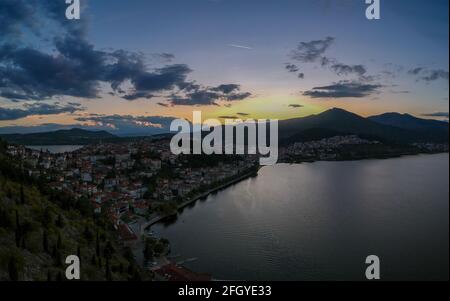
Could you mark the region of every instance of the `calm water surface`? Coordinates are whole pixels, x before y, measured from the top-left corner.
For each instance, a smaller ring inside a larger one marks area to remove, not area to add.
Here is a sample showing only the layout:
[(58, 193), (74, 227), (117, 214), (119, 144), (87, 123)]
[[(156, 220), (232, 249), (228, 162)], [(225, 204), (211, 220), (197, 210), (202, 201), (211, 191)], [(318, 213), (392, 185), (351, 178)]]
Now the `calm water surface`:
[(171, 241), (172, 255), (179, 255), (178, 260), (197, 258), (184, 264), (194, 271), (211, 273), (216, 279), (261, 280), (364, 280), (366, 256), (374, 254), (381, 258), (381, 278), (386, 280), (437, 279), (448, 279), (449, 225), (449, 154), (415, 156), (383, 160), (370, 160), (346, 162), (320, 162), (291, 165), (285, 164), (262, 168), (257, 177), (243, 181), (183, 210), (175, 222), (152, 226), (152, 230)]

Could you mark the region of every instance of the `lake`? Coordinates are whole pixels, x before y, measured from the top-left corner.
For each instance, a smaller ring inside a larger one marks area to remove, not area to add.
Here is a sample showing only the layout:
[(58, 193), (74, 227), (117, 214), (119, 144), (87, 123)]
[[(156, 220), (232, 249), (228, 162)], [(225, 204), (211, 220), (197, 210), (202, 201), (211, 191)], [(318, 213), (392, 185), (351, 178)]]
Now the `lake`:
[(257, 177), (248, 179), (217, 193), (184, 209), (175, 221), (153, 225), (152, 229), (156, 234), (170, 240), (172, 252), (178, 262), (190, 258), (184, 265), (194, 271), (211, 273), (215, 279), (230, 280), (365, 280), (365, 258), (369, 255), (377, 255), (381, 262), (381, 278), (385, 280), (423, 280), (448, 279), (449, 225), (449, 154), (438, 154), (402, 157), (393, 159), (338, 162), (320, 162), (300, 164), (281, 164), (261, 168)]
[(51, 153), (55, 153), (53, 154), (59, 153), (72, 152), (77, 150), (83, 147), (83, 145), (37, 145), (34, 145), (30, 146), (25, 146), (30, 149), (46, 151), (47, 150)]

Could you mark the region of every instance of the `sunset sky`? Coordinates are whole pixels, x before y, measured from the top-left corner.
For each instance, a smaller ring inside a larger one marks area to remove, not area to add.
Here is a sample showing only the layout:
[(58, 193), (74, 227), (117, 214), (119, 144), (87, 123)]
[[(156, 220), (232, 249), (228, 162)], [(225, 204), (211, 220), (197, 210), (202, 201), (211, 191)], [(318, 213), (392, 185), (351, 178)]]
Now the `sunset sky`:
[(448, 50), (448, 0), (381, 0), (381, 20), (366, 20), (364, 0), (109, 0), (82, 1), (81, 20), (65, 20), (65, 0), (0, 0), (0, 133), (43, 131), (76, 126), (95, 129), (106, 129), (118, 134), (153, 133), (167, 129), (172, 119), (180, 117), (191, 118), (193, 110), (201, 110), (204, 118), (270, 118), (285, 119), (319, 113), (329, 108), (338, 107), (366, 116), (393, 111), (412, 114), (420, 117), (448, 120), (449, 105)]

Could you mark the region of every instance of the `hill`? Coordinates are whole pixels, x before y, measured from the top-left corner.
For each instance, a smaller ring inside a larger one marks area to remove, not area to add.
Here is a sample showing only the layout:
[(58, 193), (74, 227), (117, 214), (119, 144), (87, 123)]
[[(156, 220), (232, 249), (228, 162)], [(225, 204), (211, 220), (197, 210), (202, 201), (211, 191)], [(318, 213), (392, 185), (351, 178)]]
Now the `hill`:
[(65, 258), (69, 255), (79, 255), (81, 267), (81, 280), (130, 280), (151, 279), (151, 275), (139, 268), (135, 263), (131, 250), (120, 244), (115, 231), (104, 216), (92, 214), (92, 209), (88, 200), (81, 199), (76, 201), (63, 193), (50, 191), (44, 181), (38, 181), (20, 172), (19, 163), (5, 154), (5, 144), (0, 141), (0, 280), (25, 280), (52, 281), (65, 279)]
[(0, 135), (0, 137), (12, 144), (33, 145), (83, 145), (97, 143), (100, 141), (108, 141), (118, 139), (118, 137), (105, 131), (90, 131), (76, 128), (68, 130), (60, 130), (51, 132), (47, 132), (23, 134), (6, 134)]
[[(447, 132), (437, 129), (430, 129), (426, 131), (419, 129), (408, 129), (378, 122), (338, 108), (334, 108), (326, 111), (320, 114), (299, 118), (279, 121), (279, 132), (280, 140), (293, 142), (295, 137), (302, 137), (304, 132), (313, 130), (317, 131), (323, 131), (326, 138), (330, 131), (346, 134), (355, 134), (366, 137), (371, 137), (387, 143), (397, 143), (399, 144), (417, 142), (448, 142), (448, 125)], [(315, 136), (318, 136), (316, 132)]]
[(400, 128), (414, 130), (423, 130), (427, 129), (432, 130), (448, 130), (450, 123), (442, 121), (418, 118), (408, 114), (402, 114), (394, 112), (389, 113), (385, 113), (380, 115), (371, 116), (367, 118), (381, 124), (393, 126)]

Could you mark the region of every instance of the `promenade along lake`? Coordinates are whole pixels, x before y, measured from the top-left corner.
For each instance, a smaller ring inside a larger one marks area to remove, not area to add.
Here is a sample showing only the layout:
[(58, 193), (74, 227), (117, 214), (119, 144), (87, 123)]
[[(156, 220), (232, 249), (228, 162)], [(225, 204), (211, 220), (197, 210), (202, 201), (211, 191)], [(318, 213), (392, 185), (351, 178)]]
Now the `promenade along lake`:
[(34, 145), (30, 146), (26, 146), (27, 148), (41, 151), (47, 151), (51, 153), (57, 154), (58, 153), (72, 152), (82, 148), (84, 146), (82, 145)]
[(175, 221), (157, 224), (151, 227), (157, 235), (170, 240), (174, 261), (185, 261), (184, 265), (194, 271), (211, 273), (215, 279), (256, 280), (365, 280), (365, 257), (373, 254), (379, 256), (381, 263), (381, 278), (385, 280), (415, 280), (448, 279), (449, 223), (449, 154), (412, 156), (382, 160), (371, 160), (340, 162), (320, 162), (289, 165), (285, 164), (263, 167), (255, 178), (250, 178), (208, 197), (184, 209)]

